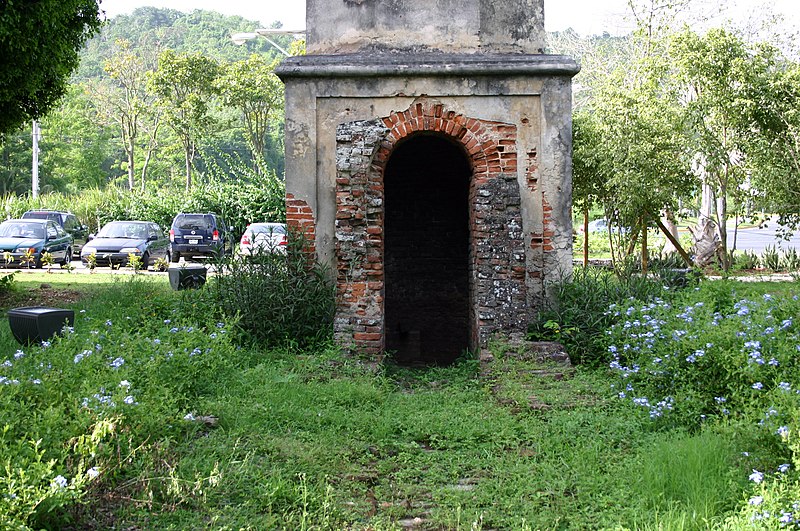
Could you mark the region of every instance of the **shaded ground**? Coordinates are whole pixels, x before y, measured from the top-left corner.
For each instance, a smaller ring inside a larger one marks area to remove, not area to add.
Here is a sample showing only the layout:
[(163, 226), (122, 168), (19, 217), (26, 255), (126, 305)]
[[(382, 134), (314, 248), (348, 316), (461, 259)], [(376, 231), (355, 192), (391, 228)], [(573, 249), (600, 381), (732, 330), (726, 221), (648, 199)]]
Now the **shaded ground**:
[(18, 288), (11, 290), (0, 291), (0, 308), (4, 313), (11, 308), (26, 306), (48, 306), (58, 307), (75, 303), (86, 296), (86, 292), (81, 292), (77, 290), (63, 287), (54, 287), (47, 283), (41, 283), (39, 286), (30, 288)]

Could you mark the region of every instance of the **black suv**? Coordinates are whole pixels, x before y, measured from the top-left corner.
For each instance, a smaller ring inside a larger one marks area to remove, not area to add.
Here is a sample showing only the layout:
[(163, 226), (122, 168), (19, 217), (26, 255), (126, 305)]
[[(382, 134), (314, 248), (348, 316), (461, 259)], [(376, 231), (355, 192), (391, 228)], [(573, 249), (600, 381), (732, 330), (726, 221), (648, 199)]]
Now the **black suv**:
[(186, 259), (199, 256), (204, 257), (216, 257), (227, 254), (231, 254), (233, 246), (231, 234), (223, 219), (214, 213), (179, 213), (173, 220), (169, 233), (171, 252), (171, 261), (177, 263), (182, 255)]
[(80, 258), (81, 250), (88, 238), (88, 227), (82, 224), (74, 214), (68, 211), (61, 211), (45, 209), (31, 210), (24, 212), (21, 219), (39, 219), (52, 220), (60, 226), (73, 237), (74, 241), (73, 249), (73, 257), (77, 259)]

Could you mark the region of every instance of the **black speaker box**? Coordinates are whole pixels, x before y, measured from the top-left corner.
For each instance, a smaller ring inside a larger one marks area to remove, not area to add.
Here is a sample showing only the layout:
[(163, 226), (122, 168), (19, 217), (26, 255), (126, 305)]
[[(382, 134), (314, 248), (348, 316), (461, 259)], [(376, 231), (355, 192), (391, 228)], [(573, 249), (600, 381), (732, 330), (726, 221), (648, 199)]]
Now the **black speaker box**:
[(62, 331), (63, 326), (74, 326), (74, 311), (67, 309), (40, 307), (22, 307), (8, 310), (8, 316), (10, 328), (16, 340), (24, 345), (45, 341)]

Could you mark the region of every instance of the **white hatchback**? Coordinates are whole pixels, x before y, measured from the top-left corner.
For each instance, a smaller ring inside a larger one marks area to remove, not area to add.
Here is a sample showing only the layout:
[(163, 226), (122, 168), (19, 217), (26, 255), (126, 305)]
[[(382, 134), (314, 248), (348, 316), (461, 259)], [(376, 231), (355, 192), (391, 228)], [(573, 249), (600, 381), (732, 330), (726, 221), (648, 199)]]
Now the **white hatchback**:
[(285, 224), (281, 223), (251, 223), (246, 229), (241, 238), (238, 250), (238, 254), (245, 256), (251, 256), (262, 253), (285, 253), (287, 242), (287, 229)]

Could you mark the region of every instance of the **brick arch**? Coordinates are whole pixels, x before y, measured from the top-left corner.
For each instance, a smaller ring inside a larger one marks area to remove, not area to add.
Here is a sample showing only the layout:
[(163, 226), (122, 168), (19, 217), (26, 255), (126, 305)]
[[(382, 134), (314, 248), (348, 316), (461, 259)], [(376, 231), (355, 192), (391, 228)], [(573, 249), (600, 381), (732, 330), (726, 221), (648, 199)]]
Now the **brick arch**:
[(473, 348), (485, 347), (494, 332), (517, 332), (525, 330), (527, 319), (527, 289), (525, 283), (525, 255), (519, 186), (517, 180), (516, 125), (477, 119), (448, 109), (440, 102), (417, 101), (407, 109), (372, 120), (345, 123), (336, 127), (337, 150), (335, 250), (338, 304), (334, 328), (339, 343), (365, 353), (379, 353), (385, 346), (383, 299), (385, 284), (383, 267), (384, 245), (384, 170), (394, 149), (409, 137), (422, 133), (432, 133), (449, 138), (462, 147), (472, 169), (469, 187), (470, 260), (470, 313)]
[(475, 178), (487, 177), (492, 173), (500, 173), (506, 171), (516, 171), (516, 152), (508, 152), (506, 157), (502, 157), (504, 147), (494, 139), (492, 133), (508, 133), (513, 130), (515, 137), (516, 129), (513, 125), (478, 120), (445, 108), (443, 103), (418, 102), (401, 112), (393, 112), (388, 116), (380, 119), (389, 130), (384, 140), (377, 151), (375, 159), (378, 169), (382, 171), (391, 153), (398, 143), (412, 135), (421, 132), (435, 132), (451, 138), (462, 146), (469, 157)]

